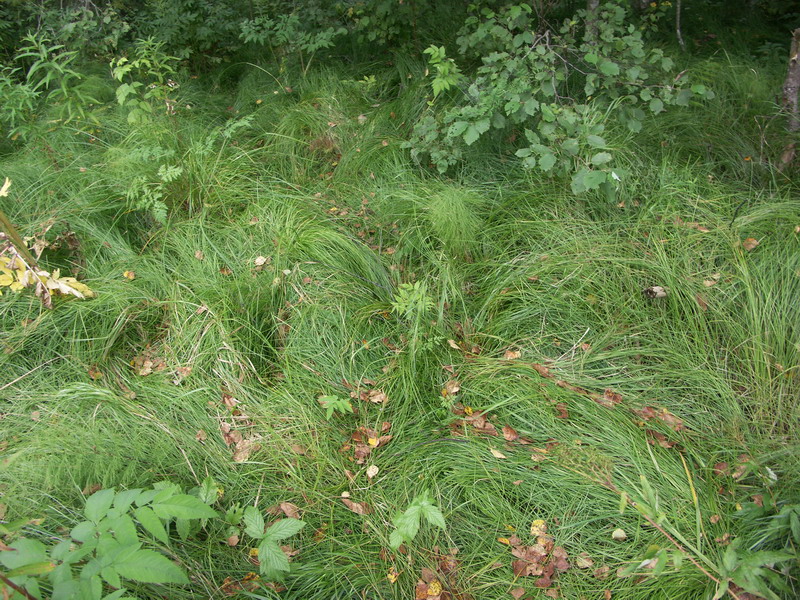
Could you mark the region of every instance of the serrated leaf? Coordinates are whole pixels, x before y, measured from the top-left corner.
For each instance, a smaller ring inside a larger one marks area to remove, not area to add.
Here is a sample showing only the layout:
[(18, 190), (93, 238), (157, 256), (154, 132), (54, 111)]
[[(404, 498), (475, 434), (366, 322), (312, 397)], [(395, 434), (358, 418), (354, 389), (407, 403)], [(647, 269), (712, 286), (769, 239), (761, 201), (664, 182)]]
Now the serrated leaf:
[(176, 518), (189, 519), (212, 518), (217, 516), (216, 512), (196, 497), (184, 494), (179, 494), (153, 503), (152, 508), (157, 515), (162, 518)]
[(421, 507), (422, 516), (426, 519), (427, 522), (442, 529), (446, 529), (446, 525), (444, 517), (440, 509), (436, 506), (430, 503), (423, 503)]
[(260, 570), (263, 575), (269, 578), (275, 577), (282, 572), (290, 571), (290, 567), (288, 559), (286, 555), (275, 542), (269, 539), (263, 539), (258, 547), (258, 557), (260, 565)]
[(42, 561), (18, 567), (7, 572), (5, 576), (9, 578), (21, 576), (37, 576), (51, 572), (56, 566), (52, 561)]
[(187, 519), (176, 519), (175, 523), (177, 532), (182, 541), (186, 541), (190, 535), (191, 529), (191, 520)]
[(169, 538), (162, 522), (150, 507), (140, 507), (134, 510), (134, 516), (143, 528), (155, 538), (164, 544), (168, 544)]
[(114, 489), (105, 489), (95, 493), (87, 499), (84, 511), (86, 518), (96, 523), (105, 517), (114, 500), (115, 494)]
[(599, 58), (597, 54), (590, 52), (585, 55), (584, 58), (585, 61), (591, 64), (595, 64), (597, 63)]
[(274, 541), (280, 541), (298, 533), (306, 525), (303, 521), (293, 518), (285, 518), (276, 522), (267, 529), (265, 537)]
[(100, 573), (101, 577), (110, 585), (115, 588), (121, 588), (121, 581), (118, 573), (114, 567), (109, 566), (102, 569)]
[(166, 557), (152, 550), (138, 550), (121, 562), (114, 563), (117, 573), (122, 577), (144, 583), (170, 583), (183, 584), (190, 583), (187, 577), (181, 569)]
[(658, 576), (662, 574), (667, 564), (669, 559), (669, 555), (667, 549), (661, 549), (656, 556), (658, 556), (656, 564), (653, 570), (653, 575)]
[(218, 500), (218, 486), (214, 479), (209, 476), (204, 479), (198, 491), (198, 495), (200, 500), (207, 505), (212, 505)]
[(260, 512), (254, 506), (249, 506), (244, 510), (243, 521), (245, 528), (245, 533), (253, 538), (260, 539), (264, 537), (265, 522)]
[(137, 543), (139, 541), (135, 524), (128, 514), (124, 514), (111, 521), (110, 527), (114, 532), (115, 538), (123, 545), (129, 545)]
[(403, 544), (404, 540), (402, 535), (399, 530), (395, 530), (391, 532), (389, 542), (392, 549), (396, 550)]
[(602, 171), (588, 171), (585, 175), (583, 179), (583, 184), (586, 190), (594, 190), (599, 188), (601, 184), (607, 180), (607, 174)]
[(83, 521), (77, 525), (71, 530), (70, 535), (74, 540), (81, 542), (85, 542), (95, 534), (97, 530), (94, 524), (89, 521)]
[(535, 116), (538, 112), (540, 106), (538, 101), (534, 98), (530, 98), (524, 103), (523, 108), (527, 115), (531, 116)]
[(134, 489), (130, 490), (125, 490), (117, 493), (114, 500), (113, 506), (123, 511), (127, 511), (127, 510), (133, 502), (140, 494), (142, 490), (140, 489)]

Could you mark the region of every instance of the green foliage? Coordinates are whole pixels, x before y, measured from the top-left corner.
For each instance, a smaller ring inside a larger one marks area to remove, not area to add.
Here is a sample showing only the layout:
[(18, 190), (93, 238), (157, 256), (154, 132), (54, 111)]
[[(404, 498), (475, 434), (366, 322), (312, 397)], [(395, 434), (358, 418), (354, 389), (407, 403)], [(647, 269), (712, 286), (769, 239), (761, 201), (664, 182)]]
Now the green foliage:
[(400, 285), (391, 303), (392, 310), (400, 317), (407, 319), (417, 315), (423, 315), (434, 307), (434, 303), (427, 292), (427, 287), (421, 280), (413, 283), (404, 283)]
[[(28, 520), (4, 527), (3, 534), (15, 536), (10, 550), (0, 553), (0, 562), (6, 570), (4, 576), (36, 597), (44, 597), (45, 590), (53, 600), (110, 600), (123, 597), (126, 592), (124, 581), (149, 584), (185, 584), (189, 581), (183, 569), (175, 564), (168, 555), (171, 542), (170, 528), (173, 524), (180, 539), (184, 541), (195, 532), (200, 530), (207, 519), (216, 518), (218, 513), (209, 506), (217, 501), (216, 484), (208, 477), (200, 487), (189, 494), (183, 493), (177, 485), (166, 482), (154, 485), (151, 489), (133, 489), (118, 491), (107, 489), (96, 492), (87, 499), (83, 512), (85, 519), (71, 529), (68, 537), (49, 547), (38, 540), (18, 535)], [(110, 586), (117, 591), (105, 593), (105, 586)]]
[(176, 101), (173, 93), (180, 86), (170, 78), (174, 75), (178, 58), (164, 53), (164, 42), (150, 38), (137, 40), (132, 50), (133, 58), (121, 57), (113, 59), (110, 64), (113, 78), (120, 83), (115, 91), (118, 104), (126, 109), (128, 122), (135, 123), (146, 120), (163, 106), (167, 115), (174, 114)]
[[(712, 98), (713, 94), (702, 85), (688, 86), (685, 75), (674, 76), (674, 62), (659, 49), (647, 46), (643, 31), (630, 22), (623, 4), (608, 2), (594, 16), (580, 10), (557, 29), (540, 31), (535, 27), (535, 14), (528, 4), (513, 5), (496, 12), (487, 8), (467, 19), (458, 42), (461, 56), (481, 63), (452, 106), (424, 115), (415, 127), (414, 136), (409, 145), (416, 160), (426, 154), (442, 173), (462, 159), (464, 149), (492, 131), (496, 137), (523, 134), (526, 143), (515, 152), (525, 168), (536, 168), (547, 175), (572, 176), (572, 189), (575, 194), (603, 188), (611, 195), (624, 171), (612, 168), (613, 156), (604, 137), (605, 120), (612, 117), (627, 125), (632, 132), (640, 131), (647, 111), (657, 115), (668, 105), (686, 106), (693, 97)], [(458, 82), (458, 69), (444, 60), (444, 47), (426, 50), (436, 71), (433, 81), (434, 98)]]
[(281, 62), (287, 57), (296, 56), (305, 75), (308, 71), (314, 56), (318, 50), (332, 47), (336, 38), (346, 33), (346, 29), (342, 27), (329, 27), (322, 29), (308, 29), (307, 22), (302, 21), (296, 13), (279, 15), (274, 18), (263, 16), (250, 20), (246, 20), (241, 23), (241, 38), (246, 43), (269, 47), (275, 57)]
[(277, 579), (290, 570), (289, 559), (280, 547), (280, 542), (300, 532), (306, 524), (302, 521), (292, 518), (281, 519), (275, 522), (269, 527), (265, 529), (265, 520), (257, 508), (249, 506), (244, 510), (243, 519), (246, 534), (260, 541), (258, 547), (258, 560), (261, 574), (270, 579)]
[(337, 412), (344, 415), (350, 413), (351, 415), (354, 411), (351, 402), (345, 398), (334, 396), (322, 396), (317, 400), (326, 411), (326, 419), (330, 420), (334, 412)]
[(46, 109), (55, 108), (57, 120), (65, 124), (77, 120), (87, 118), (89, 106), (97, 101), (82, 90), (78, 84), (84, 77), (72, 68), (77, 52), (68, 50), (61, 44), (54, 44), (45, 34), (27, 34), (12, 61), (13, 66), (0, 66), (0, 93), (4, 100), (0, 109), (0, 122), (8, 127), (8, 135), (13, 139), (29, 137), (36, 129), (36, 122)]
[(426, 491), (414, 497), (412, 501), (404, 512), (398, 513), (393, 517), (392, 522), (396, 529), (390, 534), (390, 546), (396, 550), (404, 543), (411, 543), (419, 531), (422, 518), (433, 526), (443, 529), (447, 528), (444, 517), (440, 509), (434, 504), (429, 492)]

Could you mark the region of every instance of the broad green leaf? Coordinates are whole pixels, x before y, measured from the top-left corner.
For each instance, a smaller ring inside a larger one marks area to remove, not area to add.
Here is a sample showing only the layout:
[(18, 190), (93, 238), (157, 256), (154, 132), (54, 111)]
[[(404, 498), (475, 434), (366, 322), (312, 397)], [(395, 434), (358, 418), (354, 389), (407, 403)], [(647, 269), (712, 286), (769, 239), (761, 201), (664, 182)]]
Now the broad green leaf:
[(162, 522), (156, 515), (151, 508), (145, 506), (135, 509), (134, 516), (143, 528), (155, 538), (165, 544), (169, 544), (169, 538)]
[(176, 519), (175, 523), (177, 532), (182, 541), (186, 541), (190, 534), (191, 530), (191, 521), (188, 519)]
[(579, 143), (577, 139), (573, 138), (566, 138), (562, 143), (562, 149), (569, 154), (573, 156), (577, 155), (579, 148)]
[(145, 490), (140, 493), (136, 498), (134, 502), (138, 506), (142, 506), (150, 503), (162, 490), (153, 489), (151, 490)]
[(122, 511), (126, 511), (134, 501), (140, 494), (142, 490), (140, 489), (133, 489), (131, 490), (125, 490), (117, 493), (114, 500), (113, 506)]
[(13, 546), (14, 550), (0, 552), (0, 563), (8, 569), (13, 569), (36, 563), (48, 562), (47, 549), (40, 541), (25, 538), (21, 538), (14, 541)]
[(124, 561), (115, 564), (116, 570), (121, 577), (144, 583), (168, 583), (187, 584), (189, 580), (181, 569), (166, 557), (152, 550), (143, 549), (135, 552)]
[(800, 519), (796, 511), (792, 511), (789, 516), (790, 524), (790, 528), (794, 539), (796, 543), (800, 544)]
[(81, 542), (85, 542), (93, 536), (94, 536), (97, 531), (95, 524), (90, 521), (83, 521), (77, 525), (71, 530), (70, 535), (74, 540)]
[(464, 140), (467, 145), (471, 145), (480, 138), (480, 133), (477, 128), (472, 125), (470, 125), (467, 129), (463, 136)]
[(78, 597), (82, 600), (100, 600), (102, 597), (102, 581), (99, 575), (95, 575), (85, 578), (81, 578), (78, 583), (80, 590)]
[(449, 126), (448, 132), (448, 136), (453, 137), (457, 137), (463, 134), (463, 133), (468, 127), (469, 123), (465, 121), (456, 121)]
[(597, 63), (599, 58), (597, 54), (592, 52), (585, 54), (584, 59), (585, 61), (591, 64), (595, 64)]
[(587, 190), (591, 190), (598, 189), (602, 183), (604, 183), (607, 179), (607, 174), (602, 171), (590, 171), (585, 174), (584, 181), (584, 185)]
[(658, 98), (654, 98), (650, 101), (649, 106), (650, 110), (656, 115), (664, 110), (664, 106), (662, 100)]
[(218, 489), (219, 487), (214, 479), (209, 476), (204, 479), (198, 490), (198, 496), (202, 502), (208, 505), (214, 504), (218, 499)]
[[(128, 591), (124, 588), (123, 588), (104, 596), (102, 600), (120, 600), (124, 595)], [(119, 586), (114, 586), (117, 587)]]
[(653, 576), (658, 576), (662, 574), (668, 562), (669, 556), (667, 549), (662, 549), (658, 552), (658, 556), (656, 564), (653, 570)]
[(557, 160), (554, 154), (548, 152), (539, 157), (539, 165), (542, 170), (546, 172), (550, 171), (555, 164)]
[(760, 551), (748, 555), (740, 556), (738, 566), (741, 567), (758, 567), (770, 564), (783, 562), (795, 559), (797, 555), (782, 551)]
[(396, 550), (403, 544), (404, 540), (402, 535), (399, 530), (395, 529), (397, 530), (392, 531), (390, 535), (390, 547), (395, 550)]
[(86, 518), (96, 523), (105, 517), (113, 502), (116, 492), (112, 489), (104, 489), (95, 493), (87, 499), (84, 511)]
[(620, 71), (618, 64), (612, 61), (606, 60), (599, 64), (599, 68), (602, 73), (608, 76), (614, 76), (619, 75)]
[(274, 541), (279, 541), (288, 538), (302, 530), (305, 525), (304, 521), (292, 518), (285, 518), (276, 522), (267, 529), (265, 537)]
[(102, 569), (100, 573), (101, 577), (110, 585), (115, 588), (119, 588), (122, 587), (121, 581), (118, 573), (114, 567), (109, 566)]
[(244, 512), (243, 520), (245, 527), (245, 533), (253, 538), (260, 539), (264, 537), (265, 522), (260, 512), (254, 506), (248, 506)]
[(539, 107), (539, 102), (534, 98), (530, 98), (524, 103), (523, 107), (525, 112), (530, 116), (534, 116), (537, 114)]
[(598, 148), (606, 148), (606, 143), (605, 139), (599, 136), (595, 135), (587, 135), (587, 142), (591, 147)]
[(593, 165), (598, 166), (608, 163), (612, 160), (612, 155), (607, 152), (600, 152), (591, 157), (591, 162)]
[(137, 543), (138, 539), (136, 527), (133, 521), (129, 515), (124, 514), (111, 522), (111, 528), (114, 532), (116, 539), (123, 545), (129, 545)]
[(184, 494), (169, 497), (160, 501), (155, 501), (152, 506), (153, 511), (161, 518), (178, 518), (189, 519), (212, 518), (216, 517), (217, 513), (198, 498)]
[(260, 564), (260, 569), (262, 574), (268, 577), (274, 577), (280, 574), (280, 572), (285, 572), (290, 570), (288, 558), (276, 543), (269, 539), (263, 539), (258, 547), (258, 557)]

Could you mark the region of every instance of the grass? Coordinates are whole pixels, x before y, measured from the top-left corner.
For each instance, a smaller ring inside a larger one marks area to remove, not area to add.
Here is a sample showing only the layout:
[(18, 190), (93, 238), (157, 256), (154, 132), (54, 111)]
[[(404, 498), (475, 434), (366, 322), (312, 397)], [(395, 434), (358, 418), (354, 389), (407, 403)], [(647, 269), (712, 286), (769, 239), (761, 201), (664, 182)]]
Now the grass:
[[(535, 599), (544, 593), (512, 572), (510, 548), (497, 540), (515, 532), (528, 543), (531, 520), (543, 519), (573, 565), (555, 581), (562, 597), (697, 599), (713, 595), (714, 584), (688, 561), (657, 576), (616, 577), (615, 570), (641, 561), (649, 545), (672, 548), (667, 538), (634, 510), (619, 514), (620, 491), (641, 499), (644, 479), (658, 497), (665, 530), (678, 533), (697, 560), (719, 566), (728, 534), (753, 550), (784, 542), (759, 542), (766, 521), (743, 518), (740, 506), (760, 496), (772, 511), (800, 500), (800, 449), (798, 445), (800, 248), (798, 190), (742, 156), (758, 156), (760, 130), (752, 117), (764, 112), (779, 75), (709, 61), (697, 69), (719, 96), (710, 106), (671, 111), (634, 138), (617, 131), (618, 154), (632, 174), (616, 205), (594, 197), (573, 198), (566, 184), (523, 173), (479, 148), (455, 179), (435, 178), (410, 162), (400, 144), (425, 102), (418, 66), (372, 67), (376, 84), (359, 83), (365, 73), (312, 69), (305, 80), (279, 82), (259, 68), (249, 67), (236, 90), (203, 94), (201, 83), (186, 86), (193, 109), (130, 127), (122, 115), (104, 114), (94, 138), (61, 128), (3, 156), (0, 175), (13, 179), (12, 202), (4, 207), (26, 236), (55, 218), (53, 232), (74, 231), (80, 249), (44, 252), (49, 267), (76, 268), (99, 296), (90, 302), (64, 301), (48, 312), (28, 293), (0, 298), (4, 452), (14, 457), (0, 472), (6, 517), (47, 516), (34, 533), (53, 537), (73, 521), (90, 486), (136, 487), (167, 479), (191, 487), (210, 474), (225, 490), (219, 505), (296, 503), (309, 526), (293, 543), (300, 551), (281, 598), (409, 598), (419, 575), (455, 547), (459, 566), (452, 583), (463, 598), (503, 598), (520, 585)], [(222, 582), (256, 569), (247, 560), (248, 539), (228, 548), (224, 528), (217, 526), (172, 550), (196, 577), (190, 588), (140, 587), (139, 597), (223, 597)], [(445, 514), (447, 530), (425, 526), (403, 555), (388, 553), (391, 518), (427, 488)], [(318, 396), (342, 396), (365, 378), (389, 397), (383, 404), (354, 401), (358, 413), (325, 418)], [(358, 426), (376, 429), (390, 421), (392, 440), (359, 466), (343, 447)], [(532, 444), (510, 443), (457, 422), (454, 403), (486, 413), (497, 430), (510, 425)], [(218, 431), (238, 414), (242, 432), (259, 436), (260, 449), (238, 464)], [(131, 210), (146, 188), (159, 190), (172, 215), (162, 228), (147, 211)], [(391, 310), (401, 282), (423, 281), (427, 299), (402, 312)], [(682, 432), (634, 412), (647, 405), (663, 408), (686, 424)], [(144, 354), (163, 360), (164, 369), (142, 377), (130, 363)], [(339, 498), (344, 491), (374, 510), (363, 517), (348, 511)], [(608, 409), (588, 395), (619, 392), (622, 402)], [(666, 299), (648, 300), (641, 291), (654, 284), (669, 288)], [(176, 181), (159, 182), (160, 165), (183, 167)], [(455, 397), (441, 391), (455, 377), (462, 387)], [(797, 592), (795, 561), (785, 597)], [(223, 392), (237, 399), (236, 415), (223, 403)], [(225, 119), (243, 119), (239, 130), (222, 129)], [(595, 563), (590, 569), (575, 566), (581, 552)], [(749, 113), (730, 119), (747, 95)], [(191, 367), (191, 374), (175, 384), (178, 367)], [(750, 236), (760, 244), (748, 252), (741, 243)], [(610, 536), (619, 527), (628, 535), (623, 543)], [(365, 475), (369, 464), (380, 468), (373, 480)], [(278, 597), (265, 588), (252, 597)], [(609, 578), (592, 575), (607, 565)], [(522, 356), (504, 360), (507, 348)]]

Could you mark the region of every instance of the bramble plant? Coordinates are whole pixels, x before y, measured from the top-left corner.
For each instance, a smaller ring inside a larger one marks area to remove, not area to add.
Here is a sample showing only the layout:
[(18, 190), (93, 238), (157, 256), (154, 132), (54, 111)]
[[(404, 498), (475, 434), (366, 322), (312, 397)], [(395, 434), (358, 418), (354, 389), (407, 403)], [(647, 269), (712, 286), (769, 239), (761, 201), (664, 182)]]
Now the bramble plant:
[(712, 98), (714, 94), (700, 84), (689, 87), (685, 73), (674, 74), (674, 62), (659, 49), (647, 46), (644, 31), (629, 22), (625, 4), (608, 1), (593, 15), (582, 9), (556, 29), (540, 29), (530, 5), (522, 3), (496, 11), (485, 8), (467, 19), (458, 41), (460, 56), (481, 63), (472, 79), (458, 86), (458, 68), (445, 57), (445, 48), (430, 47), (427, 52), (436, 71), (433, 81), (433, 98), (441, 97), (444, 91), (458, 89), (462, 92), (451, 96), (452, 105), (428, 113), (416, 124), (412, 141), (407, 144), (416, 160), (427, 155), (442, 174), (462, 159), (463, 150), (494, 130), (507, 136), (521, 129), (526, 143), (515, 152), (525, 168), (537, 168), (548, 175), (571, 176), (574, 194), (601, 188), (610, 196), (624, 173), (612, 167), (613, 155), (603, 134), (605, 119), (612, 114), (632, 131), (640, 131), (646, 108), (654, 115), (663, 112), (668, 105), (687, 106), (692, 98)]
[(290, 564), (287, 556), (279, 546), (279, 542), (296, 534), (306, 525), (303, 521), (292, 518), (281, 519), (275, 522), (269, 527), (265, 529), (265, 521), (258, 509), (249, 505), (243, 512), (243, 522), (245, 526), (245, 533), (251, 537), (260, 540), (257, 549), (257, 555), (261, 574), (270, 579), (277, 579), (284, 573), (290, 571)]
[(418, 533), (423, 517), (429, 524), (443, 529), (447, 528), (444, 517), (440, 509), (434, 504), (429, 492), (426, 491), (414, 497), (406, 510), (402, 513), (398, 513), (393, 517), (392, 522), (397, 529), (390, 534), (390, 546), (396, 550), (404, 543), (410, 543)]
[(188, 584), (189, 580), (184, 570), (172, 560), (170, 530), (173, 523), (180, 539), (184, 540), (204, 526), (207, 519), (218, 517), (217, 512), (209, 506), (218, 500), (217, 485), (210, 477), (199, 487), (187, 495), (176, 484), (165, 482), (155, 484), (152, 489), (100, 490), (87, 499), (83, 513), (85, 519), (73, 527), (67, 536), (49, 547), (40, 540), (18, 535), (30, 521), (24, 520), (3, 526), (2, 535), (15, 536), (0, 554), (0, 562), (7, 571), (1, 575), (4, 597), (47, 597), (57, 600), (76, 598), (83, 600), (115, 600), (125, 597), (124, 581), (151, 584)]

